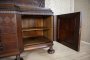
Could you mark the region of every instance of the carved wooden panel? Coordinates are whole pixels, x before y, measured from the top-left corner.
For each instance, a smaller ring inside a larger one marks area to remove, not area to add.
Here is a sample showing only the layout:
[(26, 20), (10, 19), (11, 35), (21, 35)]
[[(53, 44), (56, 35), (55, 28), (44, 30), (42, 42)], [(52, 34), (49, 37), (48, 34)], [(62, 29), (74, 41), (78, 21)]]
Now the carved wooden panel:
[(9, 56), (20, 54), (21, 51), (22, 53), (23, 49), (22, 37), (21, 32), (22, 34), (20, 23), (21, 23), (21, 19), (19, 15), (7, 12), (6, 14), (4, 10), (4, 13), (0, 13), (0, 57)]
[(34, 6), (40, 7), (44, 7), (45, 5), (45, 0), (17, 0), (17, 3), (22, 4)]
[(39, 7), (45, 7), (45, 0), (0, 0), (0, 3), (14, 3), (18, 4), (16, 3), (20, 4), (29, 5)]
[(17, 30), (17, 25), (16, 21), (17, 23), (16, 16), (15, 14), (0, 14), (0, 45), (1, 43), (0, 48), (0, 57), (3, 56), (14, 55), (18, 50), (18, 43)]
[(14, 15), (10, 14), (12, 15), (8, 14), (0, 14), (0, 30), (1, 34), (12, 33), (16, 33), (16, 23)]

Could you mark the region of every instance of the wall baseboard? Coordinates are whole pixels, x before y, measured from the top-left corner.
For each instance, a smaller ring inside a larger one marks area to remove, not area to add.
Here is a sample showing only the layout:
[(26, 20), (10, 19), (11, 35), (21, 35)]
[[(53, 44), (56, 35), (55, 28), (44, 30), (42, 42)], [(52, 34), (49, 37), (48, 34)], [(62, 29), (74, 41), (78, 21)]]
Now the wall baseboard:
[(85, 44), (90, 45), (90, 43), (89, 42), (81, 41), (81, 42)]

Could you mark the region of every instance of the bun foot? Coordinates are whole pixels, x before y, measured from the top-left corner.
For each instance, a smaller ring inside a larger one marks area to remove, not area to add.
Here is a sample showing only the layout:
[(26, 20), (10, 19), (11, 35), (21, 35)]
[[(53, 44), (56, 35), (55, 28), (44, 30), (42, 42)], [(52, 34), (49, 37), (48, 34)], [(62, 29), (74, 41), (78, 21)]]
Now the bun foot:
[(55, 53), (55, 50), (53, 49), (48, 49), (48, 53), (51, 54)]

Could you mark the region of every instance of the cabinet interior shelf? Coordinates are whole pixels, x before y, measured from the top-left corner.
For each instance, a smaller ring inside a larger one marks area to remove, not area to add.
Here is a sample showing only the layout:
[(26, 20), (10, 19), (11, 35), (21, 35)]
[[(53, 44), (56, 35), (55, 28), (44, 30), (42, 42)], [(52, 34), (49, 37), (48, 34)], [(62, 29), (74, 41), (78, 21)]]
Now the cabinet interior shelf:
[(30, 28), (22, 28), (22, 32), (27, 31), (44, 31), (49, 30), (49, 28), (41, 27), (34, 27)]
[(49, 39), (43, 36), (39, 36), (37, 37), (33, 37), (23, 38), (24, 43), (24, 47), (35, 45), (47, 43), (51, 42)]

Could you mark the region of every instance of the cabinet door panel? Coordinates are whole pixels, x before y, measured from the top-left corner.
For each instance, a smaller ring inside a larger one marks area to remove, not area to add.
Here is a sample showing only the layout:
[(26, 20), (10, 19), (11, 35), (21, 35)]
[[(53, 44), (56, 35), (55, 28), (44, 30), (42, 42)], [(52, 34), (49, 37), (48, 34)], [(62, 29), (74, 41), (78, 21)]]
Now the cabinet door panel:
[(79, 46), (80, 42), (79, 39), (80, 41), (79, 36), (80, 20), (80, 12), (78, 12), (74, 13), (66, 14), (62, 15), (58, 15), (57, 20), (57, 40), (58, 42), (63, 44), (77, 51), (79, 51)]
[(21, 50), (21, 48), (24, 49), (21, 47), (22, 39), (21, 32), (22, 34), (22, 32), (20, 24), (21, 26), (21, 22), (20, 15), (16, 14), (6, 13), (1, 13), (0, 16), (0, 57), (8, 56), (20, 54)]

